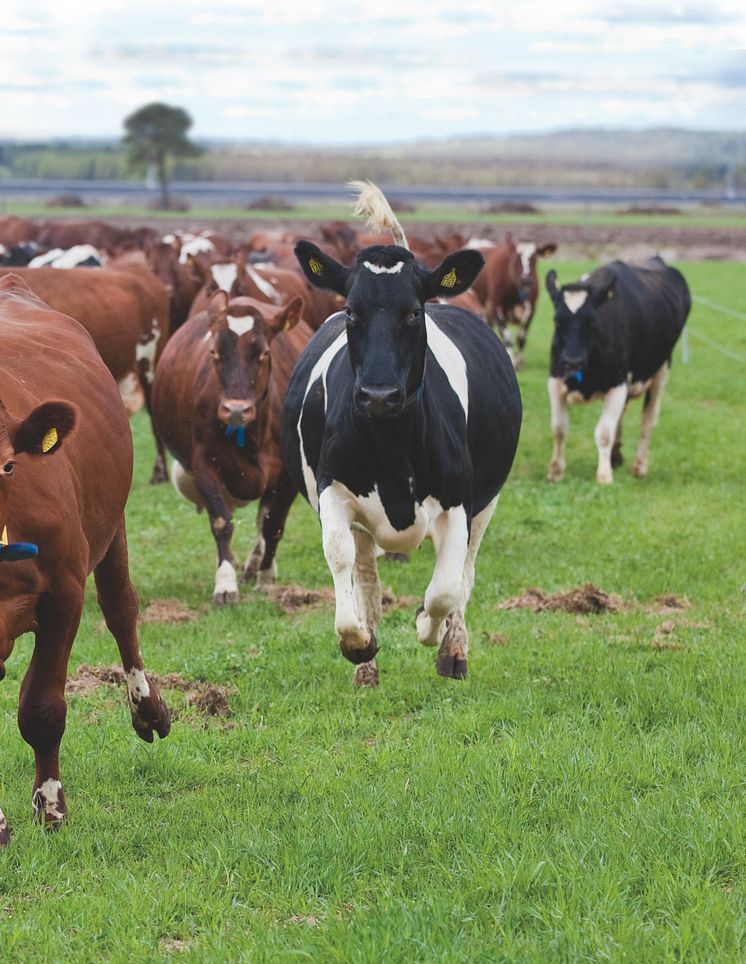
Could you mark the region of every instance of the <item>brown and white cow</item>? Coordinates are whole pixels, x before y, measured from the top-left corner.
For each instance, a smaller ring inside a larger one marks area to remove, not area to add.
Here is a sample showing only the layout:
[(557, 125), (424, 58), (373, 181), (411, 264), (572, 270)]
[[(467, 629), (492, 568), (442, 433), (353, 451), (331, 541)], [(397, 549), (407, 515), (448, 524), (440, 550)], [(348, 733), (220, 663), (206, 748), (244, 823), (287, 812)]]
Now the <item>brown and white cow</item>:
[[(117, 641), (126, 675), (133, 726), (140, 737), (152, 743), (154, 731), (164, 738), (169, 730), (169, 715), (154, 683), (145, 675), (137, 635), (138, 596), (129, 579), (124, 514), (132, 473), (132, 444), (126, 414), (113, 379), (84, 329), (75, 321), (49, 308), (18, 278), (11, 275), (0, 279), (0, 647), (0, 680), (17, 637), (31, 631), (35, 636), (34, 651), (21, 689), (18, 719), (21, 734), (37, 756), (32, 807), (47, 827), (57, 827), (67, 814), (58, 760), (66, 715), (65, 688), (68, 660), (80, 621), (87, 576), (93, 571), (105, 622)], [(9, 824), (0, 810), (0, 845), (9, 842)]]
[(206, 507), (217, 549), (217, 570), (212, 601), (218, 605), (237, 602), (238, 586), (231, 545), (233, 509), (259, 498), (256, 544), (243, 566), (243, 579), (267, 586), (276, 580), (275, 554), (296, 489), (286, 473), (279, 449), (281, 414), (285, 393), (295, 362), (313, 333), (300, 319), (304, 303), (299, 297), (278, 308), (244, 296), (230, 300), (224, 290), (215, 293), (205, 311), (188, 319), (169, 341), (157, 368), (153, 392), (153, 413), (155, 428), (174, 457), (171, 480), (178, 492), (194, 504), (198, 511)]
[[(104, 362), (117, 382), (127, 409), (131, 415), (140, 408), (143, 400), (150, 411), (150, 394), (156, 363), (168, 336), (169, 328), (168, 295), (162, 283), (145, 267), (131, 266), (99, 269), (77, 268), (61, 271), (53, 268), (25, 269), (0, 269), (0, 277), (12, 270), (51, 308), (75, 318), (90, 334)], [(157, 456), (151, 482), (165, 481), (167, 477), (163, 448), (156, 435)]]
[[(480, 250), (485, 260), (485, 268), (475, 281), (474, 289), (483, 306), (482, 313), (488, 324), (497, 328), (517, 368), (521, 367), (528, 329), (535, 312), (539, 288), (536, 266), (537, 257), (547, 257), (555, 251), (558, 246), (552, 242), (539, 245), (532, 242), (515, 242), (509, 233), (503, 244), (495, 245), (488, 241), (473, 239), (468, 246)], [(509, 328), (510, 324), (518, 326), (517, 351), (513, 353), (513, 335)]]

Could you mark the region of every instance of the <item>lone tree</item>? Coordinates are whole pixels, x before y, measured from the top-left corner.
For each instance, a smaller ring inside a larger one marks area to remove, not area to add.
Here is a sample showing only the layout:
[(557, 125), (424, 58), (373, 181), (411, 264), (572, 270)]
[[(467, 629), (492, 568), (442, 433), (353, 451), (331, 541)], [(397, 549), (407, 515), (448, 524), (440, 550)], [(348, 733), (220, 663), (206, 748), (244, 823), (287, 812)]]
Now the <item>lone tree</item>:
[(128, 116), (124, 121), (125, 135), (123, 140), (128, 152), (128, 162), (131, 167), (138, 168), (151, 164), (155, 165), (161, 190), (161, 208), (167, 210), (169, 206), (168, 188), (169, 176), (169, 157), (180, 158), (193, 157), (199, 155), (199, 149), (187, 138), (186, 133), (193, 123), (190, 116), (184, 109), (157, 102), (144, 106)]

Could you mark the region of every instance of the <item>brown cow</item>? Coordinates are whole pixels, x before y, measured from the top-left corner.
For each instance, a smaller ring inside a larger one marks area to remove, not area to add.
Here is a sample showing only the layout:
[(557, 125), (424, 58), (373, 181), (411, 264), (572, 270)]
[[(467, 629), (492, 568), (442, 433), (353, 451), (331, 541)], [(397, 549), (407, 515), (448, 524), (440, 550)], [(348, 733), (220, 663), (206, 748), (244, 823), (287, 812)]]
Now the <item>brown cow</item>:
[[(145, 676), (137, 635), (137, 595), (129, 579), (124, 514), (132, 473), (132, 443), (126, 415), (113, 380), (89, 336), (78, 323), (48, 308), (20, 279), (11, 275), (0, 281), (0, 543), (0, 680), (16, 638), (27, 631), (36, 634), (33, 655), (21, 689), (18, 718), (21, 735), (33, 747), (37, 763), (32, 799), (35, 813), (49, 827), (57, 827), (67, 814), (57, 758), (67, 716), (64, 694), (69, 654), (80, 622), (87, 575), (94, 573), (99, 602), (108, 627), (117, 641), (127, 679), (132, 722), (139, 736), (152, 743), (154, 731), (164, 738), (169, 730), (169, 715), (156, 686)], [(9, 827), (0, 811), (0, 845), (8, 843)]]
[(0, 219), (0, 244), (9, 249), (25, 241), (30, 241), (35, 240), (37, 232), (37, 228), (31, 220), (14, 215), (9, 215)]
[[(477, 247), (485, 258), (485, 267), (474, 284), (474, 289), (483, 306), (482, 315), (490, 325), (497, 328), (513, 359), (515, 367), (520, 369), (528, 330), (535, 311), (539, 288), (536, 264), (537, 258), (551, 255), (558, 248), (555, 243), (536, 244), (532, 242), (515, 243), (509, 233), (503, 245), (493, 245), (489, 242), (471, 242), (469, 247)], [(513, 353), (513, 337), (508, 324), (518, 325), (517, 352)]]
[(35, 239), (42, 249), (60, 248), (66, 250), (78, 244), (90, 244), (112, 256), (139, 246), (138, 235), (128, 228), (122, 228), (104, 221), (89, 219), (76, 221), (63, 219), (44, 222), (40, 225)]
[(275, 552), (296, 490), (288, 478), (279, 451), (281, 412), (287, 385), (295, 363), (313, 333), (300, 319), (303, 308), (302, 298), (293, 298), (285, 307), (273, 307), (250, 298), (229, 299), (226, 293), (218, 290), (209, 303), (207, 311), (191, 317), (169, 341), (158, 366), (153, 392), (154, 426), (174, 457), (172, 480), (176, 490), (200, 509), (207, 508), (217, 548), (218, 565), (212, 601), (218, 605), (234, 603), (239, 596), (231, 546), (233, 508), (260, 498), (257, 520), (257, 541), (243, 568), (243, 580), (255, 579), (258, 585), (270, 585), (276, 578)]
[[(150, 395), (156, 362), (168, 336), (169, 314), (168, 297), (164, 286), (144, 267), (131, 266), (115, 268), (57, 270), (53, 268), (27, 269), (0, 269), (0, 277), (12, 270), (26, 282), (30, 288), (52, 308), (77, 319), (91, 335), (101, 356), (117, 382), (130, 415), (139, 409), (144, 397), (146, 406), (150, 411)], [(151, 482), (165, 481), (167, 477), (163, 447), (156, 435), (157, 456)]]

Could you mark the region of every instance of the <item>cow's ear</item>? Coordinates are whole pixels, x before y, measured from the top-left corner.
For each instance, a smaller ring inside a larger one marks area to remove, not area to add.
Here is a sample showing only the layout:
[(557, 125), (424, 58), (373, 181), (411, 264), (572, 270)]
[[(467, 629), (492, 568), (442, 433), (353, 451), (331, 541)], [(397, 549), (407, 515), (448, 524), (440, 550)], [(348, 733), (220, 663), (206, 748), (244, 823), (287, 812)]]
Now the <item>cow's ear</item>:
[(66, 401), (46, 401), (33, 410), (17, 427), (13, 441), (14, 451), (19, 454), (24, 452), (33, 455), (50, 455), (57, 451), (63, 440), (74, 428), (76, 421), (76, 409)]
[(556, 306), (562, 299), (561, 292), (557, 286), (557, 272), (554, 270), (550, 270), (546, 276), (545, 282), (547, 291), (552, 301)]
[(313, 286), (323, 289), (331, 290), (341, 295), (346, 295), (346, 285), (349, 269), (321, 250), (317, 245), (305, 240), (300, 240), (295, 247), (295, 255), (307, 279)]
[(556, 252), (557, 248), (557, 244), (553, 242), (549, 242), (542, 245), (537, 246), (537, 255), (541, 257), (548, 257), (552, 255)]
[(616, 278), (612, 277), (608, 284), (592, 289), (590, 296), (591, 302), (595, 307), (599, 307), (608, 300), (613, 297), (616, 280)]
[(472, 249), (465, 249), (453, 253), (447, 256), (438, 267), (431, 271), (424, 270), (425, 286), (425, 301), (434, 298), (451, 298), (464, 292), (471, 286), (484, 265), (484, 259), (479, 251)]
[(305, 305), (302, 296), (295, 296), (287, 305), (280, 309), (272, 316), (265, 321), (267, 328), (275, 335), (288, 331), (295, 327), (302, 319), (302, 315)]
[(220, 323), (225, 321), (229, 300), (228, 294), (220, 288), (212, 296), (208, 304), (207, 309), (210, 330), (214, 332)]

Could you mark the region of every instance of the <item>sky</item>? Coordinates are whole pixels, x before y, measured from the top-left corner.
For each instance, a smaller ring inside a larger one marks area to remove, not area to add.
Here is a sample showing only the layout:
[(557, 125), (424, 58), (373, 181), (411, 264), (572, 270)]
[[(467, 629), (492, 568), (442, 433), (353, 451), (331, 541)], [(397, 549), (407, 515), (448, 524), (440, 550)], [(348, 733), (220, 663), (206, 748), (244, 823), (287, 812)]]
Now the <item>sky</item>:
[(319, 144), (381, 143), (456, 135), (535, 133), (573, 128), (642, 128), (670, 126), (709, 130), (743, 130), (746, 126), (746, 4), (741, 0), (575, 0), (544, 2), (533, 0), (367, 0), (308, 0), (290, 3), (279, 0), (97, 0), (5, 0), (0, 31), (0, 138), (120, 137), (124, 116), (155, 99), (186, 108), (195, 122), (190, 134), (196, 139), (273, 140)]

